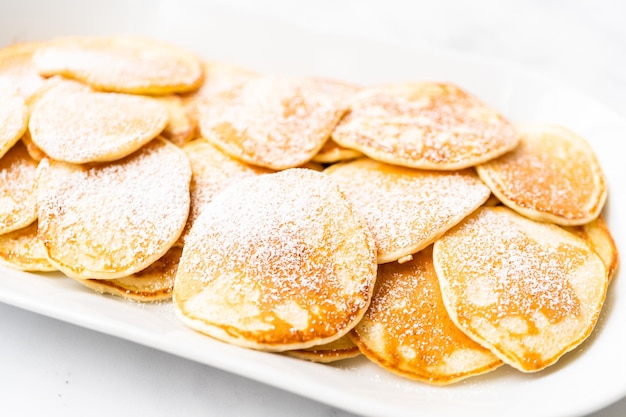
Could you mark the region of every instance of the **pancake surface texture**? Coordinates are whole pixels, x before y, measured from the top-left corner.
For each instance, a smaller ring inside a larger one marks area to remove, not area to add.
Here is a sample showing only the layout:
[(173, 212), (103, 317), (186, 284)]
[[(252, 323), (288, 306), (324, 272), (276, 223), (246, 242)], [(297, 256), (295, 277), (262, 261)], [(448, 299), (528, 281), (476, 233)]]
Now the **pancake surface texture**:
[(490, 191), (472, 170), (452, 171), (428, 171), (390, 165), (367, 158), (362, 158), (357, 160), (328, 167), (325, 172), (340, 185), (366, 220), (376, 242), (378, 263), (384, 263), (400, 260), (426, 247), (442, 234), (484, 203), (490, 195)]
[(4, 94), (0, 88), (0, 158), (6, 154), (11, 148), (22, 136), (25, 132), (28, 124), (28, 109), (24, 100), (21, 96)]
[(477, 166), (477, 173), (502, 203), (532, 219), (564, 225), (579, 225), (587, 223), (599, 216), (607, 196), (607, 188), (601, 167), (592, 149), (583, 138), (560, 126), (542, 125), (517, 127), (521, 138), (520, 144), (515, 150), (501, 157)]
[(135, 94), (162, 95), (195, 91), (202, 83), (204, 76), (202, 63), (194, 54), (166, 43), (141, 38), (117, 36), (118, 37), (68, 37), (55, 39), (40, 48), (33, 56), (33, 60), (40, 74), (45, 76), (60, 75), (86, 83), (97, 90)]
[(29, 122), (29, 129), (32, 141), (50, 157), (56, 160), (79, 164), (91, 162), (100, 162), (113, 161), (125, 157), (156, 137), (166, 126), (169, 120), (169, 115), (165, 105), (152, 98), (126, 94), (85, 91), (69, 91), (65, 88), (55, 88), (43, 96), (35, 105)]
[(514, 148), (518, 142), (518, 136), (513, 127), (504, 117), (470, 94), (451, 83), (415, 82), (385, 85), (365, 89), (354, 97), (350, 104), (351, 110), (341, 121), (332, 134), (332, 138), (341, 145), (358, 150), (372, 158), (387, 163), (422, 169), (447, 170), (463, 169), (496, 157)]
[(606, 268), (601, 259), (585, 241), (554, 225), (530, 220), (505, 207), (485, 207), (479, 209), (437, 241), (434, 245), (434, 262), (444, 301), (451, 318), (465, 333), (490, 350), (508, 364), (524, 372), (538, 371), (554, 363), (564, 354), (579, 345), (588, 337), (595, 325), (604, 301), (608, 282)]
[(176, 279), (174, 293), (174, 307), (178, 317), (192, 328), (226, 342), (249, 348), (271, 351), (302, 349), (336, 340), (345, 335), (361, 318), (370, 302), (377, 270), (374, 244), (368, 229), (335, 183), (324, 174), (309, 169), (298, 168), (242, 179), (223, 190), (205, 208), (193, 226), (186, 240)]
[(53, 271), (57, 269), (48, 261), (44, 245), (37, 237), (37, 231), (38, 223), (37, 220), (24, 228), (0, 235), (0, 263), (11, 268), (24, 271)]
[(200, 102), (198, 111), (200, 131), (202, 136), (231, 156), (251, 164), (277, 170), (297, 167), (311, 160), (320, 150), (347, 109), (346, 98), (347, 90), (343, 85), (320, 79), (301, 77), (257, 76), (237, 85), (233, 88), (221, 91), (213, 100)]
[(67, 275), (76, 278), (112, 279), (126, 276), (144, 269), (165, 254), (178, 238), (186, 222), (190, 206), (189, 187), (191, 172), (188, 160), (179, 148), (163, 139), (158, 138), (126, 158), (111, 163), (79, 165), (45, 159), (39, 165), (37, 181), (37, 197), (39, 221), (39, 236), (45, 244), (50, 262)]
[(409, 378), (440, 385), (447, 384), (492, 370), (501, 365), (501, 361), (487, 349), (478, 344), (458, 329), (449, 317), (442, 300), (440, 289), (432, 258), (432, 245), (417, 253), (413, 260), (402, 264), (392, 263), (379, 266), (377, 282), (372, 302), (364, 317), (355, 328), (351, 334), (362, 353), (376, 363), (392, 372)]

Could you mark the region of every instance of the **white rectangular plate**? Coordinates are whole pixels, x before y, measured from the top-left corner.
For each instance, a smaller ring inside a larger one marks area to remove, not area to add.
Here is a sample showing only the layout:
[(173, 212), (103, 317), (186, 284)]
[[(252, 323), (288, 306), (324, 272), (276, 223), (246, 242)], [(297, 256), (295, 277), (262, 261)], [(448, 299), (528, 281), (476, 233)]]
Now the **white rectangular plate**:
[[(533, 374), (523, 374), (505, 366), (491, 373), (445, 387), (435, 387), (397, 377), (360, 357), (333, 365), (320, 365), (277, 355), (242, 349), (218, 342), (187, 329), (174, 316), (169, 303), (143, 305), (93, 293), (74, 282), (54, 274), (29, 274), (0, 268), (0, 301), (108, 334), (120, 337), (244, 376), (362, 415), (481, 416), (531, 416), (583, 415), (603, 407), (626, 395), (626, 331), (626, 282), (617, 274), (614, 278), (599, 322), (592, 336), (581, 346), (547, 370)], [(118, 0), (99, 3), (63, 1), (52, 2), (29, 0), (4, 5), (6, 16), (0, 29), (0, 46), (19, 41), (48, 39), (54, 36), (76, 34), (137, 34), (167, 40), (195, 51), (206, 59), (226, 61), (263, 72), (327, 76), (364, 83), (427, 79), (455, 82), (497, 108), (514, 122), (547, 122), (565, 125), (586, 138), (595, 150), (605, 171), (610, 188), (608, 204), (604, 213), (618, 246), (623, 248), (626, 230), (619, 214), (626, 209), (626, 193), (617, 188), (626, 176), (626, 166), (615, 148), (626, 136), (626, 123), (605, 107), (561, 84), (502, 65), (435, 51), (427, 51), (317, 33), (189, 0), (152, 2), (147, 0), (128, 2)]]

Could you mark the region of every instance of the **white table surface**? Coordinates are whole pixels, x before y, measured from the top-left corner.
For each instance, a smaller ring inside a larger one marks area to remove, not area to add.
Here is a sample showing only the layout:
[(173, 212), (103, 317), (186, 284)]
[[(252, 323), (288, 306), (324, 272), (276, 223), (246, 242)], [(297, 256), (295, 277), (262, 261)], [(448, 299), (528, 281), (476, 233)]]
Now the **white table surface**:
[[(221, 416), (225, 415), (258, 416), (347, 416), (351, 414), (280, 390), (124, 340), (102, 334), (0, 303), (0, 415), (13, 416)], [(333, 33), (352, 35), (385, 41), (440, 48), (502, 60), (565, 81), (575, 88), (603, 102), (626, 118), (626, 2), (619, 0), (576, 2), (563, 0), (471, 1), (404, 2), (396, 0), (372, 1), (340, 1), (320, 0), (312, 2), (222, 0), (217, 3)], [(626, 415), (626, 398), (596, 413), (592, 417), (621, 417)], [(0, 4), (0, 23), (10, 17), (1, 13), (3, 0)]]

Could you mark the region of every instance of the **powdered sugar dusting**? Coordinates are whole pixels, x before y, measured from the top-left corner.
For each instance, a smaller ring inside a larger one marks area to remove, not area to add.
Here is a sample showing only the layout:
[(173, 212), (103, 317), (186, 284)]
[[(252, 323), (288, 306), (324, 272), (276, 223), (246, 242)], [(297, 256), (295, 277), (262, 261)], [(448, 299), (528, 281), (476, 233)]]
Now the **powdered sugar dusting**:
[(383, 161), (417, 168), (434, 169), (462, 169), (492, 158), (512, 149), (518, 142), (517, 134), (512, 126), (504, 117), (461, 89), (451, 84), (439, 83), (407, 83), (372, 88), (364, 91), (356, 97), (351, 106), (351, 112), (342, 120), (333, 133), (333, 139), (342, 145), (360, 150), (371, 157)]
[[(269, 332), (254, 336), (274, 344), (284, 338), (300, 343), (334, 335), (354, 325), (369, 303), (376, 268), (373, 256), (373, 245), (363, 223), (353, 216), (350, 206), (334, 183), (320, 173), (306, 169), (296, 169), (241, 180), (228, 187), (208, 204), (194, 225), (188, 237), (179, 269), (176, 299), (182, 303), (198, 295), (198, 290), (188, 292), (187, 288), (200, 286), (214, 304), (203, 303), (204, 312), (209, 314), (204, 319), (213, 323), (236, 326), (243, 333), (252, 328), (270, 328)], [(228, 302), (211, 294), (224, 286), (228, 287), (228, 299), (244, 301), (257, 307), (252, 312), (241, 310), (242, 316), (232, 315), (232, 307), (223, 305)], [(307, 312), (306, 328), (301, 327), (302, 318), (297, 311)], [(295, 305), (289, 307), (292, 313), (284, 311), (287, 300)]]
[(168, 113), (164, 104), (150, 98), (116, 93), (101, 93), (86, 91), (68, 91), (62, 88), (48, 93), (36, 104), (30, 119), (29, 128), (33, 142), (53, 159), (75, 163), (115, 160), (126, 156), (157, 136), (165, 127), (169, 119)]
[(364, 217), (376, 241), (379, 262), (389, 262), (422, 249), (486, 201), (490, 194), (489, 190), (472, 171), (444, 172), (424, 171), (392, 166), (367, 159), (361, 159), (356, 161), (332, 167), (326, 171), (333, 179), (339, 183)]
[(0, 203), (0, 234), (16, 230), (27, 226), (37, 219), (36, 206), (35, 183), (37, 163), (30, 158), (23, 144), (19, 141), (0, 160)]
[(252, 78), (216, 95), (213, 101), (199, 103), (200, 129), (203, 136), (229, 154), (249, 163), (273, 169), (282, 169), (300, 166), (313, 158), (323, 145), (347, 108), (346, 99), (347, 89), (337, 84), (317, 79), (262, 76)]
[(159, 139), (152, 142), (130, 156), (117, 162), (100, 165), (79, 166), (45, 159), (41, 161), (38, 176), (38, 201), (40, 236), (46, 244), (50, 256), (64, 272), (86, 278), (111, 278), (128, 275), (144, 268), (164, 254), (178, 237), (185, 223), (189, 208), (189, 183), (191, 174), (188, 162), (183, 153), (173, 145)]

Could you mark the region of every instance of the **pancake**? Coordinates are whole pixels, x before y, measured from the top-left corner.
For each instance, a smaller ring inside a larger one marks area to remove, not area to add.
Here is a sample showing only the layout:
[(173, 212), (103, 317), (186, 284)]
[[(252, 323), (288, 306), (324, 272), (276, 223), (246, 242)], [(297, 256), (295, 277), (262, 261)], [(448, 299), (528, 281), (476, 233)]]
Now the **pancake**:
[(25, 42), (8, 46), (0, 49), (0, 91), (4, 91), (11, 94), (20, 96), (27, 101), (43, 86), (45, 79), (39, 75), (38, 71), (32, 61), (33, 54), (44, 43), (32, 42)]
[(166, 253), (176, 242), (186, 222), (190, 205), (189, 188), (191, 172), (187, 158), (179, 148), (160, 137), (124, 159), (110, 163), (77, 165), (44, 158), (40, 163), (37, 175), (37, 197), (39, 228), (38, 237), (44, 242), (50, 262), (67, 275), (74, 278), (112, 279), (127, 276), (146, 268)]
[(324, 171), (340, 185), (366, 220), (376, 242), (378, 263), (409, 260), (411, 255), (429, 245), (446, 231), (484, 203), (490, 195), (490, 191), (480, 180), (472, 170), (452, 171), (448, 172), (419, 170), (386, 164), (367, 158), (362, 158), (357, 160), (331, 166)]
[(182, 250), (181, 246), (174, 246), (161, 258), (145, 269), (128, 276), (110, 280), (94, 279), (74, 279), (79, 283), (101, 294), (108, 294), (135, 301), (144, 302), (152, 302), (170, 299), (173, 289), (175, 276)]
[(360, 151), (373, 159), (392, 164), (422, 169), (445, 170), (457, 170), (473, 166), (501, 155), (515, 147), (518, 142), (518, 136), (513, 126), (500, 114), (471, 94), (450, 83), (422, 82), (408, 82), (364, 88), (350, 103), (351, 109), (332, 133), (332, 139), (342, 146)]
[(605, 298), (608, 280), (606, 268), (602, 260), (585, 241), (555, 225), (531, 220), (503, 206), (481, 208), (435, 242), (433, 258), (445, 306), (451, 318), (462, 331), (495, 354), (504, 362), (524, 372), (539, 371), (554, 363), (567, 352), (579, 345), (590, 335), (597, 321)]
[(330, 363), (359, 356), (361, 354), (359, 349), (348, 334), (332, 342), (303, 349), (287, 351), (283, 352), (287, 356), (319, 363)]
[(564, 228), (570, 232), (575, 234), (586, 241), (599, 255), (607, 268), (608, 274), (608, 279), (611, 280), (617, 269), (619, 262), (619, 256), (617, 247), (610, 231), (602, 215), (590, 222), (580, 226), (565, 226)]
[(192, 172), (192, 178), (190, 187), (191, 197), (190, 213), (184, 230), (179, 239), (183, 244), (193, 224), (200, 214), (205, 205), (209, 203), (216, 195), (234, 181), (249, 176), (273, 172), (269, 170), (244, 163), (227, 155), (204, 139), (197, 139), (183, 145), (182, 148), (189, 160)]
[(25, 147), (20, 141), (13, 146), (0, 160), (0, 235), (24, 228), (32, 223), (37, 219), (36, 198), (36, 180), (37, 162), (30, 158)]
[(584, 138), (563, 127), (548, 125), (535, 125), (518, 127), (521, 139), (520, 145), (510, 153), (476, 167), (478, 174), (503, 204), (532, 219), (563, 225), (579, 225), (587, 223), (598, 217), (604, 205), (607, 195), (607, 187), (601, 167), (592, 149)]
[(22, 137), (26, 130), (28, 123), (28, 110), (25, 101), (21, 96), (4, 94), (0, 89), (0, 158), (2, 158), (9, 150)]
[(392, 372), (408, 378), (439, 385), (448, 384), (471, 376), (485, 373), (499, 367), (502, 363), (494, 354), (471, 339), (460, 330), (449, 317), (442, 300), (438, 279), (433, 265), (432, 245), (417, 253), (412, 261), (402, 264), (394, 263), (381, 265), (378, 272), (377, 283), (370, 307), (363, 318), (350, 334), (363, 354), (375, 363)]
[(330, 164), (355, 159), (364, 156), (362, 153), (353, 149), (346, 148), (336, 143), (334, 140), (330, 139), (324, 144), (320, 150), (314, 157), (312, 161), (324, 164)]
[(186, 240), (176, 278), (173, 301), (176, 314), (189, 327), (220, 340), (243, 347), (268, 351), (281, 351), (301, 349), (335, 341), (345, 335), (361, 319), (371, 299), (376, 274), (375, 249), (369, 230), (336, 184), (325, 175), (313, 170), (297, 168), (269, 174), (245, 178), (232, 184), (216, 196), (205, 208), (194, 224)]
[(78, 164), (93, 162), (104, 162), (117, 160), (129, 155), (159, 135), (168, 123), (169, 117), (166, 106), (152, 98), (125, 94), (84, 91), (68, 91), (64, 89), (53, 89), (38, 100), (32, 112), (28, 126), (32, 141), (47, 155), (53, 159)]
[(163, 95), (196, 91), (204, 80), (202, 61), (192, 53), (167, 43), (135, 37), (113, 36), (111, 37), (63, 37), (52, 40), (37, 50), (33, 57), (33, 61), (40, 74), (44, 76), (60, 75), (83, 82), (97, 90), (122, 93), (156, 95)]
[(45, 248), (43, 244), (37, 237), (37, 229), (38, 223), (36, 221), (23, 228), (0, 235), (0, 264), (18, 270), (36, 272), (54, 271), (56, 269), (47, 259)]
[(199, 103), (199, 123), (201, 135), (229, 155), (248, 163), (276, 170), (298, 167), (312, 159), (320, 150), (347, 109), (346, 100), (346, 90), (336, 82), (304, 77), (257, 76), (219, 93), (213, 100)]
[(175, 144), (181, 146), (195, 138), (196, 132), (196, 128), (186, 111), (183, 100), (180, 96), (174, 95), (167, 95), (169, 96), (156, 97), (158, 101), (165, 105), (168, 115), (168, 123), (165, 128), (161, 133), (161, 136)]

